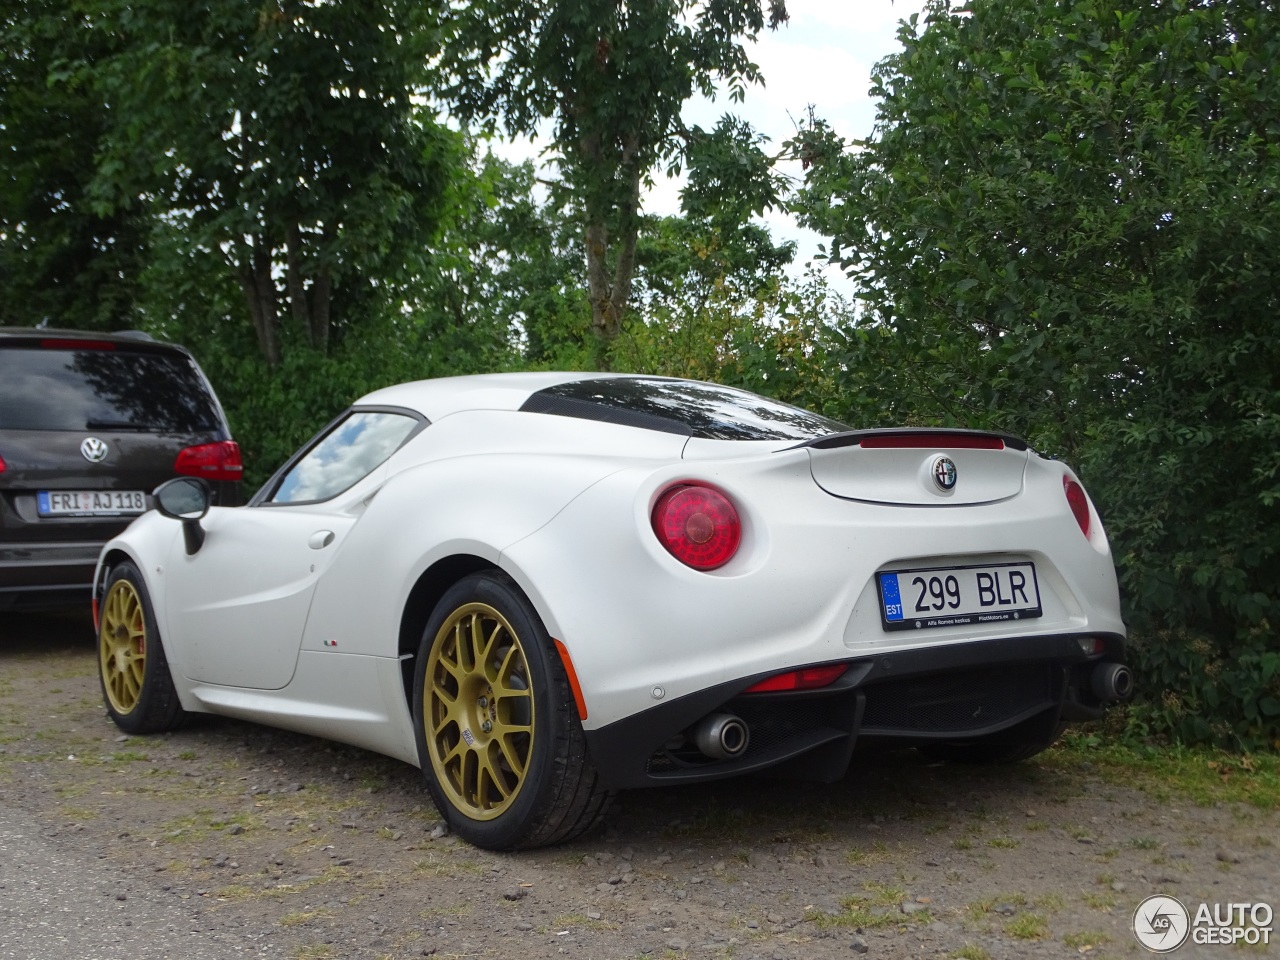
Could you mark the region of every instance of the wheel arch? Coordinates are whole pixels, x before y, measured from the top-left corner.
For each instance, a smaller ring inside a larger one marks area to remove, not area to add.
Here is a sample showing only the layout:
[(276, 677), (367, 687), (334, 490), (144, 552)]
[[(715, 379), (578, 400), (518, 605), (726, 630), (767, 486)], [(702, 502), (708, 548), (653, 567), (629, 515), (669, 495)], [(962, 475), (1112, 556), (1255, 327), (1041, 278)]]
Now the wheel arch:
[(92, 590), (93, 621), (95, 634), (99, 628), (100, 612), (99, 607), (104, 596), (107, 579), (111, 570), (122, 562), (132, 563), (140, 571), (149, 592), (154, 598), (155, 592), (144, 567), (136, 557), (121, 547), (115, 546), (107, 549), (100, 557), (96, 566)]
[(456, 583), (468, 575), (485, 570), (501, 569), (491, 561), (473, 554), (455, 554), (437, 560), (420, 575), (410, 590), (401, 614), (397, 651), (401, 661), (401, 677), (406, 706), (412, 707), (414, 663), (427, 622), (444, 593)]

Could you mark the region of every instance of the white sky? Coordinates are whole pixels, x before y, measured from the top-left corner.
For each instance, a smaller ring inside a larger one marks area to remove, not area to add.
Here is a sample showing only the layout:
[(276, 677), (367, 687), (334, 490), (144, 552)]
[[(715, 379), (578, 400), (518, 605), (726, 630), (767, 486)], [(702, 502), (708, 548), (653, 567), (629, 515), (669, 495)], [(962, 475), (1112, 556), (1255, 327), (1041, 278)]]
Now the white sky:
[[(685, 122), (710, 129), (726, 111), (739, 115), (772, 141), (765, 149), (776, 149), (794, 134), (796, 122), (806, 115), (809, 105), (841, 135), (847, 138), (864, 138), (871, 133), (875, 118), (875, 104), (868, 94), (872, 65), (899, 48), (896, 35), (899, 21), (921, 10), (924, 0), (787, 0), (790, 22), (774, 32), (764, 30), (758, 43), (748, 48), (748, 54), (761, 69), (766, 85), (749, 87), (744, 103), (734, 104), (725, 94), (713, 103), (700, 98), (689, 103), (684, 112)], [(796, 240), (799, 246), (795, 263), (800, 267), (811, 257), (822, 238), (799, 227), (790, 217), (775, 212), (764, 218), (776, 240)], [(666, 215), (678, 213), (680, 181), (668, 179), (661, 171), (655, 171), (655, 187), (644, 196), (645, 212)], [(504, 149), (494, 148), (515, 160), (531, 155), (528, 144), (513, 144)], [(828, 270), (827, 277), (839, 291), (849, 293), (851, 288), (837, 270)]]

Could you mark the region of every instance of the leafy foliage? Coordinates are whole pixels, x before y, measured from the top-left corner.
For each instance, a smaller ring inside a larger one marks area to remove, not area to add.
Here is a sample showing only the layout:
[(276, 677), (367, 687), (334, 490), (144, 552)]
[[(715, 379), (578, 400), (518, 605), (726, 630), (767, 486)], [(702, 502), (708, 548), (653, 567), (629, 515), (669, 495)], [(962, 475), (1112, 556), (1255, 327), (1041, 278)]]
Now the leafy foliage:
[(147, 223), (135, 210), (94, 211), (86, 201), (86, 186), (94, 177), (96, 147), (107, 123), (102, 103), (93, 90), (51, 67), (71, 53), (84, 58), (106, 57), (115, 49), (115, 39), (67, 17), (66, 4), (57, 0), (27, 0), (20, 4), (7, 4), (0, 14), (0, 170), (0, 324), (27, 325), (41, 324), (82, 329), (117, 329), (128, 325), (138, 271), (147, 256)]
[[(808, 223), (832, 238), (830, 256), (863, 282), (879, 325), (850, 333), (841, 363), (851, 371), (883, 373), (860, 383), (888, 416), (1003, 427), (1078, 462), (1109, 524), (1148, 699), (1134, 714), (1153, 730), (1202, 740), (1228, 733), (1245, 745), (1280, 739), (1280, 684), (1273, 660), (1280, 588), (1280, 516), (1274, 508), (1280, 493), (1280, 342), (1275, 335), (1280, 265), (1280, 122), (1273, 107), (1280, 95), (1280, 18), (1264, 0), (1192, 0), (1136, 7), (1107, 0), (1070, 0), (1047, 7), (1032, 0), (976, 0), (959, 13), (937, 0), (901, 32), (903, 51), (880, 64), (874, 80), (881, 107), (875, 136), (852, 150), (820, 122), (805, 130), (793, 148), (811, 167), (802, 205)], [(1166, 689), (1181, 706), (1166, 711)]]
[[(450, 7), (443, 22), (442, 64), (449, 75), (443, 94), (458, 117), (494, 126), (500, 120), (510, 134), (533, 135), (544, 121), (552, 120), (557, 157), (564, 180), (581, 211), (593, 329), (605, 341), (617, 335), (631, 293), (640, 220), (640, 186), (661, 161), (678, 162), (686, 135), (679, 111), (695, 91), (713, 96), (718, 80), (729, 85), (732, 97), (740, 100), (746, 84), (761, 79), (739, 39), (756, 37), (765, 24), (764, 0), (723, 0), (711, 4), (686, 0), (473, 0)], [(783, 0), (768, 0), (768, 24), (774, 28), (788, 18)]]
[(107, 58), (67, 63), (67, 74), (98, 92), (108, 117), (90, 190), (101, 213), (146, 204), (159, 216), (180, 223), (205, 256), (217, 257), (239, 284), (264, 356), (272, 365), (280, 360), (284, 309), (304, 340), (323, 352), (332, 332), (356, 323), (382, 290), (370, 278), (394, 279), (409, 253), (428, 238), (435, 227), (453, 147), (436, 125), (419, 117), (412, 98), (425, 84), (425, 62), (433, 47), (421, 4), (400, 0), (356, 0), (338, 5), (276, 0), (263, 4), (226, 0), (193, 7), (178, 0), (82, 0), (80, 12), (92, 34), (117, 37), (117, 49)]

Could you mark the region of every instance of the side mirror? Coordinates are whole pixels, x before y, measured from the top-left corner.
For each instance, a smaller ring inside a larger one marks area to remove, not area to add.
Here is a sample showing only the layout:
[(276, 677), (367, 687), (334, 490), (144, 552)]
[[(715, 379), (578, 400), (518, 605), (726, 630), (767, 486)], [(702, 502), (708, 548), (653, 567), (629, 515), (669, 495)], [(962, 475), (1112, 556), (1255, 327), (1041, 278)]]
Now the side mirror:
[(165, 516), (182, 522), (186, 554), (193, 555), (199, 550), (205, 540), (205, 532), (199, 521), (208, 513), (211, 501), (211, 492), (208, 483), (200, 477), (181, 477), (166, 482), (155, 489), (153, 493), (156, 509)]

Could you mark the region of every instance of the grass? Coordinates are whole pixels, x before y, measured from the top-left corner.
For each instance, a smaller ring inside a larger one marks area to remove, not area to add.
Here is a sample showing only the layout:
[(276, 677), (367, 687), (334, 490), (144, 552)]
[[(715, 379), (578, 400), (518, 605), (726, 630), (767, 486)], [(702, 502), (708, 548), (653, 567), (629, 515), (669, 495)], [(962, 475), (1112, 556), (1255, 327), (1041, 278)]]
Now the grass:
[(949, 956), (952, 960), (990, 960), (990, 954), (982, 948), (972, 944), (965, 944), (963, 947), (950, 953)]
[(1106, 912), (1110, 911), (1117, 905), (1117, 899), (1113, 894), (1105, 893), (1086, 892), (1082, 896), (1082, 901), (1090, 908)]
[[(875, 841), (869, 850), (861, 849), (847, 851), (845, 858), (850, 865), (859, 866), (865, 866), (885, 863), (890, 860), (890, 854), (883, 841)], [(747, 863), (747, 856), (745, 851), (742, 855), (742, 862)]]
[(346, 878), (349, 874), (345, 868), (329, 867), (318, 876), (312, 877), (298, 883), (282, 882), (275, 886), (259, 890), (243, 884), (233, 884), (215, 891), (214, 895), (217, 899), (235, 902), (259, 899), (277, 899), (298, 894), (317, 886)]
[(924, 910), (910, 914), (901, 914), (895, 908), (908, 897), (904, 889), (880, 883), (868, 882), (862, 886), (868, 895), (847, 897), (841, 902), (844, 912), (837, 914), (818, 914), (813, 917), (814, 922), (821, 928), (851, 928), (874, 929), (907, 924), (929, 922), (929, 910)]
[(1016, 849), (1021, 845), (1021, 841), (1015, 838), (1009, 837), (995, 837), (987, 840), (987, 846), (999, 849)]
[(1048, 925), (1042, 917), (1033, 913), (1020, 913), (1007, 921), (1004, 925), (1005, 933), (1017, 939), (1026, 940), (1043, 940), (1049, 937)]
[(1110, 937), (1104, 933), (1091, 931), (1065, 934), (1062, 939), (1064, 944), (1080, 952), (1086, 952), (1096, 947), (1104, 945), (1110, 942)]
[(988, 916), (998, 905), (1007, 904), (1017, 907), (1025, 906), (1027, 902), (1026, 897), (1018, 892), (1007, 896), (998, 895), (986, 897), (970, 903), (967, 907), (967, 912), (972, 919), (979, 920)]
[(1087, 762), (1093, 765), (1092, 772), (1112, 783), (1136, 787), (1161, 802), (1186, 800), (1205, 807), (1217, 804), (1239, 804), (1265, 810), (1280, 810), (1280, 754), (1232, 754), (1221, 751), (1175, 745), (1146, 746), (1106, 740), (1083, 733), (1068, 733), (1057, 748), (1041, 755), (1040, 766), (1073, 777), (1080, 765)]

